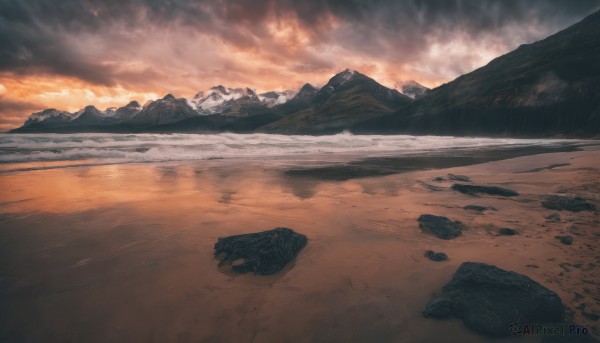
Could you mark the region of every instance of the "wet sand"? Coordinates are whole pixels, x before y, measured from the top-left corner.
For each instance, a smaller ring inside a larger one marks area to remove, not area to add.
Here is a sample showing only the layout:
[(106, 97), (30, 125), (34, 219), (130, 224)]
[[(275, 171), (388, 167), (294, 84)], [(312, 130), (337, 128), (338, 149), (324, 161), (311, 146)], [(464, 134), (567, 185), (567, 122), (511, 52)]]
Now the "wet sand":
[[(293, 161), (241, 161), (217, 160), (180, 163), (124, 164), (0, 173), (0, 341), (29, 342), (251, 342), (449, 342), (499, 342), (471, 332), (458, 320), (433, 320), (423, 318), (420, 313), (427, 301), (437, 294), (463, 261), (485, 262), (526, 275), (558, 293), (576, 321), (600, 337), (600, 322), (585, 317), (577, 307), (584, 303), (586, 312), (600, 314), (600, 230), (598, 212), (560, 212), (560, 223), (543, 218), (553, 212), (539, 205), (544, 195), (557, 192), (575, 193), (600, 204), (600, 148), (591, 146), (579, 151), (545, 153), (461, 167), (409, 172), (375, 177), (345, 178), (344, 182), (291, 174), (286, 170), (299, 168)], [(213, 245), (220, 236), (260, 231), (279, 226), (289, 227), (308, 236), (310, 242), (288, 269), (274, 276), (234, 275), (220, 271), (212, 254)], [(433, 178), (451, 173), (470, 176), (475, 184), (491, 184), (516, 190), (522, 195), (512, 198), (486, 196), (474, 197), (450, 190), (451, 182), (433, 182)], [(416, 219), (426, 213), (445, 216), (465, 223), (467, 230), (459, 237), (448, 242), (420, 232)], [(435, 263), (422, 256), (429, 249), (446, 252), (450, 260)], [(468, 204), (492, 206), (498, 210), (481, 213), (461, 209)], [(510, 227), (521, 232), (518, 236), (496, 236), (497, 228)], [(562, 245), (554, 236), (567, 234), (575, 237), (572, 246)], [(518, 342), (538, 342), (540, 337), (526, 337)]]

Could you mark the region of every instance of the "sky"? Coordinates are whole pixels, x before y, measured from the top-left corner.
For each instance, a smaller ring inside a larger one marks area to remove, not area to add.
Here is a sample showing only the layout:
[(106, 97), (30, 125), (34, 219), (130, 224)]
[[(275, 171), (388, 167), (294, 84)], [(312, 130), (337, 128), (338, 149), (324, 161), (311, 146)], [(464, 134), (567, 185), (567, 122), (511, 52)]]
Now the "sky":
[(544, 38), (577, 22), (600, 7), (600, 0), (405, 0), (281, 0), (103, 0), (0, 0), (0, 132), (20, 126), (30, 113), (47, 108), (74, 111), (91, 104), (102, 110), (112, 106), (123, 106), (132, 99), (144, 103), (171, 93), (177, 97), (188, 97), (216, 85), (231, 87), (249, 87), (260, 91), (298, 89), (306, 82), (321, 87), (332, 76), (346, 68), (356, 69), (390, 88), (401, 81), (414, 80), (428, 87), (435, 87), (486, 64), (494, 58), (525, 44)]

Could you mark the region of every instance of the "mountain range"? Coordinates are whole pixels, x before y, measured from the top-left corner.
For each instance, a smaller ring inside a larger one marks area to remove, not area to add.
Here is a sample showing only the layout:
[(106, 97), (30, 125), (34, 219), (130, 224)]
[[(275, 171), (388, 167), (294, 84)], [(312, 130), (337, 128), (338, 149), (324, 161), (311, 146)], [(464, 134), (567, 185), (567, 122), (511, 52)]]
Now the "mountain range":
[(220, 85), (198, 93), (192, 99), (176, 98), (170, 94), (141, 106), (136, 100), (120, 108), (111, 108), (101, 111), (91, 105), (74, 113), (50, 109), (32, 114), (21, 127), (11, 132), (259, 132), (289, 134), (328, 134), (349, 130), (355, 133), (384, 134), (427, 134), (484, 136), (547, 137), (563, 136), (578, 137), (592, 137), (600, 135), (600, 10), (568, 28), (540, 41), (522, 46), (491, 61), (487, 65), (431, 90), (413, 81), (398, 83), (394, 89), (386, 87), (358, 71), (347, 69), (335, 75), (321, 89), (305, 83), (299, 90), (273, 91), (258, 94), (251, 88), (228, 88)]

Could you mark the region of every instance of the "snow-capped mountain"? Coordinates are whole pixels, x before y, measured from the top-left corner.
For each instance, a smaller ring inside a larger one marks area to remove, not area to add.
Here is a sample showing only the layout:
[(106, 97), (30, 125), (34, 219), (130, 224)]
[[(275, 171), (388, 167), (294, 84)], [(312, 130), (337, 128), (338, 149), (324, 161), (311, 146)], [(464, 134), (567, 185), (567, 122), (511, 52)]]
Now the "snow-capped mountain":
[(413, 80), (408, 81), (400, 82), (395, 84), (395, 88), (401, 93), (413, 99), (417, 99), (425, 95), (430, 89), (421, 85)]
[(192, 98), (187, 100), (190, 106), (196, 110), (199, 114), (204, 115), (226, 113), (237, 106), (240, 103), (246, 104), (261, 105), (267, 108), (271, 108), (285, 103), (292, 99), (297, 92), (292, 90), (278, 91), (273, 91), (257, 94), (253, 89), (247, 88), (231, 88), (220, 85), (211, 88), (206, 91), (199, 92)]
[(321, 88), (317, 93), (315, 97), (316, 104), (322, 104), (335, 94), (346, 91), (358, 86), (365, 89), (379, 100), (384, 102), (393, 109), (397, 102), (403, 103), (409, 100), (405, 95), (400, 94), (397, 90), (388, 88), (378, 83), (369, 77), (357, 71), (349, 69), (345, 69), (331, 78), (326, 85)]
[(86, 106), (85, 108), (75, 113), (71, 122), (74, 124), (82, 126), (93, 125), (101, 125), (118, 121), (111, 113), (104, 112), (99, 110), (93, 106)]
[(272, 108), (276, 106), (281, 105), (288, 102), (295, 96), (297, 92), (292, 90), (286, 90), (284, 91), (273, 91), (262, 93), (258, 95), (259, 100), (268, 108)]
[(46, 125), (51, 126), (54, 124), (56, 125), (68, 122), (72, 119), (73, 115), (70, 113), (65, 111), (61, 111), (54, 109), (47, 109), (42, 111), (31, 114), (25, 122), (23, 126), (34, 126), (43, 123)]
[(245, 98), (245, 100), (260, 102), (260, 101), (255, 91), (249, 88), (227, 88), (221, 85), (210, 88), (209, 90), (197, 93), (192, 99), (187, 99), (189, 105), (201, 114), (207, 115), (210, 114), (215, 114), (224, 112), (231, 103), (233, 101)]
[(275, 108), (276, 111), (284, 115), (287, 115), (296, 112), (305, 108), (309, 106), (315, 97), (319, 89), (315, 87), (308, 83), (306, 83), (291, 99), (287, 99), (288, 101), (282, 104), (278, 104)]
[[(132, 118), (142, 110), (144, 108), (136, 101), (131, 101), (131, 102), (126, 105), (126, 106), (119, 108), (115, 110), (113, 115), (120, 120), (124, 121), (128, 120)], [(108, 108), (107, 111), (108, 113)]]

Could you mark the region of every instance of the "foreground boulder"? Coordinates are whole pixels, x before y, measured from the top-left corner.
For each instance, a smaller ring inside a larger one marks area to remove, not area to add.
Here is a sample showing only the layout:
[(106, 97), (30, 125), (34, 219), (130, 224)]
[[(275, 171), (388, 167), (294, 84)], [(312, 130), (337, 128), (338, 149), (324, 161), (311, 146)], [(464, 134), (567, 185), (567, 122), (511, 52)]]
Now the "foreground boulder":
[(223, 256), (220, 259), (220, 265), (242, 259), (244, 262), (241, 264), (233, 264), (232, 269), (237, 272), (242, 273), (251, 272), (262, 275), (270, 275), (278, 272), (288, 263), (292, 261), (300, 250), (307, 244), (307, 239), (304, 235), (297, 233), (290, 229), (286, 228), (276, 228), (263, 232), (237, 235), (223, 238), (219, 238), (214, 247), (215, 251), (214, 253), (215, 257)]
[(458, 221), (450, 221), (447, 217), (424, 214), (426, 215), (421, 215), (418, 219), (420, 229), (425, 232), (431, 233), (439, 238), (447, 240), (454, 238), (461, 235), (461, 231), (463, 227), (462, 223)]
[(564, 315), (564, 308), (557, 294), (525, 276), (517, 273), (503, 270), (492, 265), (474, 262), (465, 262), (460, 266), (451, 279), (443, 288), (443, 295), (427, 303), (423, 312), (424, 316), (429, 318), (445, 318), (454, 317), (461, 318), (467, 327), (479, 333), (495, 336), (505, 336), (509, 334), (509, 329), (514, 323), (525, 324), (538, 324), (562, 322)]
[(545, 198), (542, 202), (542, 206), (548, 209), (557, 210), (566, 210), (574, 212), (587, 211), (595, 211), (596, 207), (591, 203), (587, 202), (586, 200), (579, 196), (575, 196), (571, 197), (569, 196), (551, 195)]
[(453, 184), (451, 188), (462, 193), (470, 195), (474, 195), (482, 193), (484, 194), (506, 196), (518, 196), (519, 194), (515, 191), (501, 187), (493, 186), (468, 185), (465, 184)]

